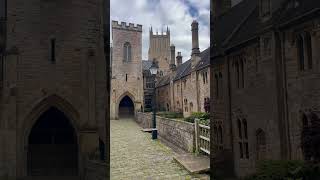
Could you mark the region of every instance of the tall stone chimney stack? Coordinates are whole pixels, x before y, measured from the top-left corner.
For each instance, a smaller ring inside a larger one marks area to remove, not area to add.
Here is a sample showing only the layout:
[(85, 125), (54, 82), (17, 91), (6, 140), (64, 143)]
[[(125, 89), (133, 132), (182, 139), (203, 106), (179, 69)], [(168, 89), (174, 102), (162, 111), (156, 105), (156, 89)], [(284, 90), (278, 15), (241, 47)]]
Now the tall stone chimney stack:
[(172, 44), (170, 47), (171, 56), (170, 63), (170, 68), (171, 70), (175, 70), (176, 67), (175, 62), (175, 46)]
[(181, 52), (178, 52), (178, 54), (176, 58), (177, 67), (179, 67), (182, 63), (182, 57)]
[(198, 55), (200, 54), (199, 45), (199, 41), (198, 26), (198, 22), (194, 20), (191, 25), (192, 29), (191, 27), (192, 35), (192, 54), (190, 55)]

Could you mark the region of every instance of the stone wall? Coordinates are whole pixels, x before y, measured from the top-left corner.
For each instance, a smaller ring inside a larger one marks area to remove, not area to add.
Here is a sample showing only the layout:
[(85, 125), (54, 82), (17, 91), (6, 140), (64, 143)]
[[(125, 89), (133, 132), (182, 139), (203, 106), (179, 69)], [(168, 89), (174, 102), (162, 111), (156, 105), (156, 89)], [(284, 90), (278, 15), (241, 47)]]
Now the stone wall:
[[(194, 129), (194, 125), (195, 124), (182, 121), (165, 118), (158, 116), (157, 115), (157, 120), (158, 138), (166, 143), (170, 143), (170, 145), (173, 145), (180, 149), (184, 150), (185, 151), (191, 152), (194, 150), (195, 144)], [(152, 125), (152, 113), (142, 113), (138, 112), (136, 115), (136, 120), (141, 127), (146, 128), (150, 128)]]
[(86, 167), (85, 180), (104, 180), (107, 176), (107, 164), (102, 162), (94, 161), (90, 161), (92, 160), (88, 161), (87, 160)]

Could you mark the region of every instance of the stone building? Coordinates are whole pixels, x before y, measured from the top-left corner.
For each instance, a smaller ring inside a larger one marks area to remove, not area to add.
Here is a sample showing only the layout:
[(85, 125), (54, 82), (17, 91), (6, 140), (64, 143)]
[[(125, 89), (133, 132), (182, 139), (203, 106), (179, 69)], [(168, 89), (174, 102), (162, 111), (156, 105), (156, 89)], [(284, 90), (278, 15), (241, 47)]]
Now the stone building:
[(105, 140), (105, 120), (107, 104), (106, 87), (106, 64), (104, 51), (103, 14), (103, 2), (98, 0), (88, 1), (83, 0), (71, 1), (45, 1), (31, 0), (27, 3), (23, 0), (8, 0), (1, 4), (2, 12), (1, 22), (0, 99), (0, 177), (7, 176), (17, 179), (22, 177), (34, 175), (40, 176), (61, 175), (68, 175), (84, 177), (85, 166), (89, 155), (99, 149), (99, 140)]
[(116, 21), (112, 21), (112, 66), (111, 93), (111, 99), (110, 108), (111, 119), (118, 119), (122, 116), (125, 117), (130, 116), (134, 116), (135, 112), (141, 110), (143, 107), (143, 85), (142, 62), (142, 25), (135, 25), (130, 22), (128, 26), (124, 21), (120, 24)]
[[(228, 175), (233, 173), (237, 176), (244, 176), (255, 172), (256, 165), (260, 160), (271, 159), (275, 160), (284, 159), (304, 160), (303, 151), (301, 147), (301, 137), (302, 127), (310, 125), (310, 114), (320, 117), (320, 63), (319, 59), (320, 31), (319, 1), (309, 0), (244, 0), (231, 8), (230, 0), (215, 0), (212, 5), (213, 14), (212, 45), (211, 68), (213, 78), (211, 83), (212, 111), (213, 119), (210, 128), (222, 127), (222, 132), (212, 131), (211, 137), (216, 137), (210, 146), (215, 157), (212, 161), (216, 168), (225, 170)], [(224, 145), (222, 150), (217, 148), (220, 144)]]
[(168, 27), (167, 28), (166, 32), (164, 35), (163, 30), (159, 35), (157, 31), (155, 35), (153, 32), (152, 26), (149, 33), (149, 41), (148, 60), (152, 62), (155, 58), (157, 60), (159, 68), (159, 76), (163, 76), (169, 73), (170, 71), (170, 55), (171, 57), (170, 50), (170, 31)]
[(151, 66), (153, 61), (147, 60), (143, 60), (142, 62), (143, 76), (143, 80), (144, 98), (144, 109), (142, 109), (146, 112), (147, 111), (151, 111), (152, 109), (153, 102), (152, 102), (154, 90), (155, 85), (154, 82), (154, 78), (151, 74), (150, 69)]
[(179, 51), (175, 59), (175, 47), (172, 45), (170, 48), (171, 55), (170, 60), (170, 73), (158, 78), (156, 87), (158, 111), (164, 111), (181, 112), (185, 117), (190, 116), (192, 112), (205, 112), (205, 102), (209, 101), (210, 97), (210, 89), (209, 91), (210, 83), (210, 50), (209, 48), (201, 52), (200, 52), (199, 48), (198, 31), (198, 24), (195, 20), (191, 25), (192, 35), (192, 49), (191, 58), (182, 64), (182, 57)]

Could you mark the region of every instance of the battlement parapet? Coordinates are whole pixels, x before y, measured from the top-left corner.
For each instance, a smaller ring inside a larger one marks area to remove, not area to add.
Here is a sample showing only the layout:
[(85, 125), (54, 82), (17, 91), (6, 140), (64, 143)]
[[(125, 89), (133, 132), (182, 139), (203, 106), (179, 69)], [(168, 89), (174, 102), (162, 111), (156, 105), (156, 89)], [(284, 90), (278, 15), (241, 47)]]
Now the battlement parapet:
[(112, 29), (119, 29), (126, 30), (135, 31), (142, 32), (142, 25), (138, 24), (136, 26), (132, 23), (128, 23), (130, 24), (128, 26), (126, 22), (122, 22), (120, 23), (117, 21), (112, 21)]

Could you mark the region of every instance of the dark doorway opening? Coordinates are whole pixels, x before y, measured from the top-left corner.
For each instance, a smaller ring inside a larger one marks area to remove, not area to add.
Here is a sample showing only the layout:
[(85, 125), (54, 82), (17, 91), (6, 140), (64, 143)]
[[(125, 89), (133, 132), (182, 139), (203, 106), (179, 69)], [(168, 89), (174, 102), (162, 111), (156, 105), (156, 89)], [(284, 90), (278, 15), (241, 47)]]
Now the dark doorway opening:
[(78, 175), (78, 151), (77, 138), (75, 130), (72, 126), (69, 120), (65, 115), (65, 114), (56, 108), (52, 107), (42, 114), (36, 122), (33, 127), (29, 136), (28, 157), (28, 176), (74, 176)]
[(126, 96), (120, 101), (119, 108), (119, 118), (130, 118), (134, 117), (134, 104), (130, 97)]

